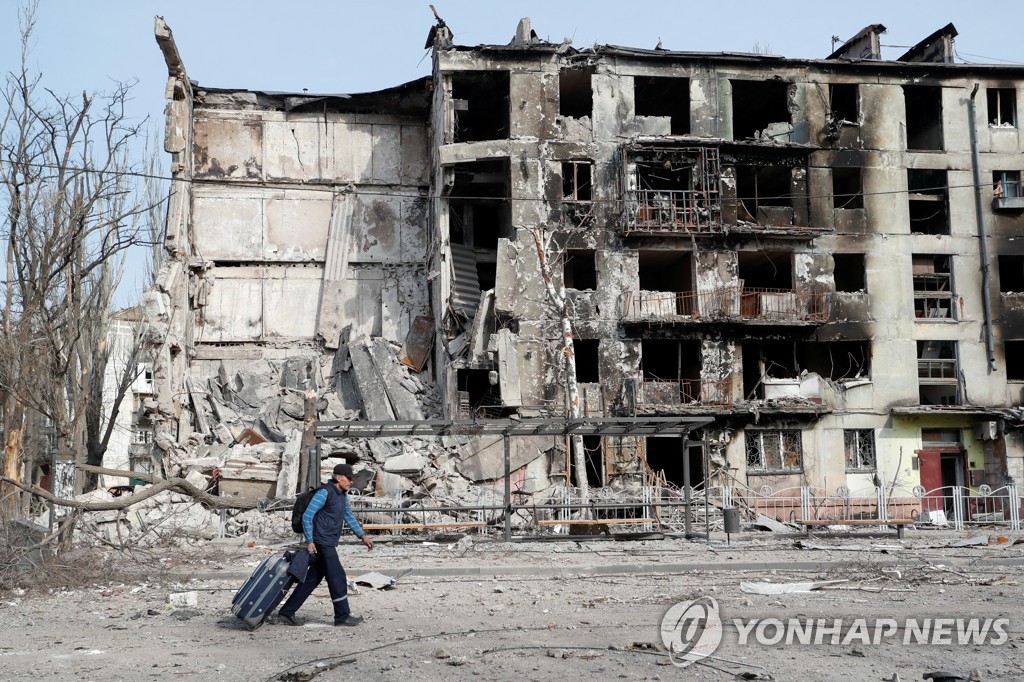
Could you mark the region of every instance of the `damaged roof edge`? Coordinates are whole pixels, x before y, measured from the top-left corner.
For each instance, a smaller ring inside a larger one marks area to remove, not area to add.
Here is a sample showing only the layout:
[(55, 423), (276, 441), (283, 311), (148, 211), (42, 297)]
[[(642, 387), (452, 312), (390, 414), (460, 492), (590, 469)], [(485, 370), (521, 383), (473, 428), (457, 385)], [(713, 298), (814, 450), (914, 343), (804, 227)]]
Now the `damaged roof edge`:
[(213, 94), (251, 93), (261, 98), (260, 105), (269, 108), (279, 108), (285, 112), (298, 111), (317, 105), (328, 105), (333, 111), (348, 112), (358, 112), (374, 109), (387, 108), (396, 113), (425, 113), (429, 106), (430, 96), (428, 87), (431, 80), (431, 76), (426, 76), (392, 87), (376, 91), (356, 93), (306, 93), (284, 92), (242, 88), (225, 88), (209, 87), (193, 84), (193, 89)]

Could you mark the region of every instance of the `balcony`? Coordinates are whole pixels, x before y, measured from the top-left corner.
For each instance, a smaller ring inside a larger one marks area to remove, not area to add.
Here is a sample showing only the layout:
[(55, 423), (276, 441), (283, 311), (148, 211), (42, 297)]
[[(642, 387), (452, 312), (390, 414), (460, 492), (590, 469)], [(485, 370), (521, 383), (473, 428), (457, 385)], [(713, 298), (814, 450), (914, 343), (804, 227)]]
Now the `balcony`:
[(626, 234), (636, 233), (657, 234), (719, 234), (723, 231), (720, 216), (720, 207), (709, 192), (697, 189), (683, 189), (681, 190), (637, 190), (629, 192), (626, 205)]
[(829, 317), (831, 297), (827, 292), (807, 292), (778, 289), (744, 288), (733, 286), (706, 292), (663, 292), (653, 291), (625, 292), (623, 302), (623, 320), (630, 322), (657, 322), (712, 323), (725, 321), (812, 324), (825, 323)]
[(694, 405), (717, 406), (732, 404), (732, 383), (730, 379), (716, 381), (696, 379), (685, 379), (678, 381), (644, 380), (640, 385), (638, 404), (646, 406), (673, 406)]

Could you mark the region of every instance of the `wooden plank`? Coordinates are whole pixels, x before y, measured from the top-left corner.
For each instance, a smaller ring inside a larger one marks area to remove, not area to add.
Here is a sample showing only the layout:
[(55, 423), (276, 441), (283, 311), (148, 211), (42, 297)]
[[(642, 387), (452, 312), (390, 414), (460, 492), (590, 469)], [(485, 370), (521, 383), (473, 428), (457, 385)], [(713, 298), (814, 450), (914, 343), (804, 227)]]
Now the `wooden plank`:
[(799, 521), (800, 524), (808, 526), (843, 525), (907, 525), (914, 524), (915, 521), (908, 519), (852, 519), (848, 520), (809, 520)]
[(484, 527), (488, 525), (486, 522), (454, 522), (450, 523), (410, 524), (362, 524), (363, 531), (380, 530), (419, 529), (447, 528), (456, 527)]

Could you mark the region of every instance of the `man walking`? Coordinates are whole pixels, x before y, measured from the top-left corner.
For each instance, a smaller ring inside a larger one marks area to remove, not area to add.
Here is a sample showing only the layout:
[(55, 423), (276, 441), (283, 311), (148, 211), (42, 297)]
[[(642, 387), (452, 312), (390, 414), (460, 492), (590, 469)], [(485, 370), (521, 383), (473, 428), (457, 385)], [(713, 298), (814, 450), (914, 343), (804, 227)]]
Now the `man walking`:
[(278, 612), (279, 620), (290, 625), (301, 625), (295, 618), (296, 612), (319, 584), (326, 577), (333, 605), (335, 626), (355, 626), (364, 621), (362, 617), (352, 615), (347, 598), (347, 577), (338, 555), (337, 549), (344, 521), (369, 550), (373, 550), (373, 541), (367, 537), (348, 504), (347, 495), (353, 479), (353, 470), (350, 464), (339, 464), (334, 468), (332, 478), (316, 491), (302, 517), (303, 530), (311, 560), (305, 581), (300, 584)]

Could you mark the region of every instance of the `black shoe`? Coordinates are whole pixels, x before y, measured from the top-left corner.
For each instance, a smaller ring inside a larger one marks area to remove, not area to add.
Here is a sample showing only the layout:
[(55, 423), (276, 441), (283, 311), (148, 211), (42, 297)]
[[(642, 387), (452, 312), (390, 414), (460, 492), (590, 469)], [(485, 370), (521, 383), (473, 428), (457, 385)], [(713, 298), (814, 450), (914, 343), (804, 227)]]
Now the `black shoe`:
[(334, 626), (355, 626), (360, 625), (365, 620), (362, 616), (349, 615), (345, 618), (341, 620), (335, 621)]
[(277, 618), (279, 622), (292, 626), (301, 626), (304, 624), (293, 617), (285, 614), (278, 613)]

